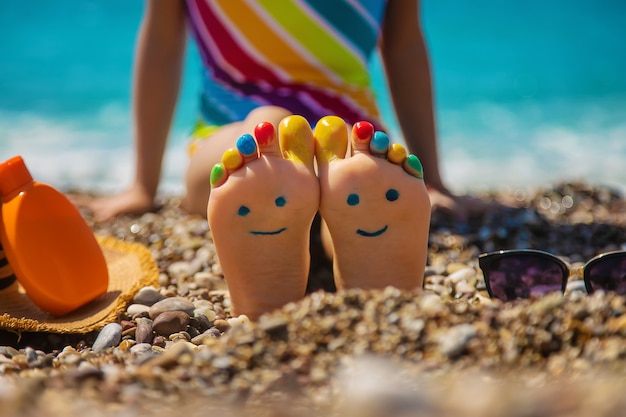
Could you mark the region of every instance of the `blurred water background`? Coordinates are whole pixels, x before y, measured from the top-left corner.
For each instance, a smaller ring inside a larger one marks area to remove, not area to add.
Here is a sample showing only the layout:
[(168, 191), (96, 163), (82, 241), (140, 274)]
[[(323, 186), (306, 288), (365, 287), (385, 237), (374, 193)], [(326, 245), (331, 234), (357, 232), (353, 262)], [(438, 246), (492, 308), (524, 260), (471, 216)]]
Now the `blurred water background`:
[[(433, 67), (436, 111), (443, 177), (456, 192), (513, 187), (533, 187), (565, 180), (582, 180), (626, 190), (626, 3), (622, 0), (529, 0), (522, 2), (504, 2), (497, 0), (422, 0), (422, 18)], [(133, 171), (133, 149), (131, 137), (130, 90), (134, 41), (145, 3), (137, 0), (30, 0), (16, 1), (0, 0), (0, 160), (21, 154), (36, 179), (62, 188), (77, 187), (109, 192), (119, 190), (129, 184)], [(182, 90), (165, 164), (161, 192), (182, 193), (188, 132), (195, 121), (200, 61), (192, 41), (188, 49)], [(374, 60), (375, 82), (387, 118), (391, 113), (380, 73), (380, 63)], [(398, 132), (392, 122), (391, 133)]]

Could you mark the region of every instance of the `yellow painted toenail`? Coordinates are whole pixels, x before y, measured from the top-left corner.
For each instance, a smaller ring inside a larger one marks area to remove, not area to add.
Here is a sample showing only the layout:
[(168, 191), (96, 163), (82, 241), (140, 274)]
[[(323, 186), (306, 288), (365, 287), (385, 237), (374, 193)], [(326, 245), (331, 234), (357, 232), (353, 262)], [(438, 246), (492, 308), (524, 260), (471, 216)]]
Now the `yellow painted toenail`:
[(225, 168), (230, 171), (234, 171), (242, 166), (244, 161), (242, 155), (237, 149), (231, 148), (224, 152), (222, 159), (222, 163)]
[(397, 164), (402, 164), (407, 156), (407, 152), (402, 145), (396, 143), (392, 145), (389, 149), (387, 157), (390, 162)]
[(348, 138), (348, 132), (344, 120), (336, 116), (328, 116), (319, 120), (315, 128), (314, 135), (318, 146), (316, 154), (319, 162), (328, 162), (345, 156), (347, 150)]
[(313, 160), (313, 141), (311, 129), (309, 123), (304, 117), (296, 115), (286, 117), (282, 120), (279, 126), (279, 142), (285, 159), (307, 163)]

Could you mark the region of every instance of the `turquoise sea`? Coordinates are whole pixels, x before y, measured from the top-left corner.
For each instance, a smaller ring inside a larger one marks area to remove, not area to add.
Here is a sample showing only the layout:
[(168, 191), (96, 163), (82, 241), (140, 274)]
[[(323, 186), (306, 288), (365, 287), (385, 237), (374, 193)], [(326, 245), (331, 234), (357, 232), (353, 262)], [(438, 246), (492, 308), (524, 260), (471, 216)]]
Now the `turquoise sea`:
[[(457, 191), (510, 187), (532, 187), (563, 180), (581, 179), (626, 190), (626, 3), (622, 0), (527, 0), (523, 2), (505, 2), (497, 0), (422, 0), (422, 17), (433, 69), (440, 152), (444, 179)], [(71, 186), (109, 191), (121, 190), (131, 180), (133, 165), (129, 95), (135, 37), (145, 3), (135, 0), (1, 0), (0, 5), (0, 159), (22, 154), (35, 178), (62, 188)], [(181, 97), (166, 159), (162, 192), (181, 192), (185, 163), (186, 136), (194, 120), (198, 87), (199, 61), (195, 47), (190, 42)], [(379, 75), (374, 77), (386, 114), (391, 115)]]

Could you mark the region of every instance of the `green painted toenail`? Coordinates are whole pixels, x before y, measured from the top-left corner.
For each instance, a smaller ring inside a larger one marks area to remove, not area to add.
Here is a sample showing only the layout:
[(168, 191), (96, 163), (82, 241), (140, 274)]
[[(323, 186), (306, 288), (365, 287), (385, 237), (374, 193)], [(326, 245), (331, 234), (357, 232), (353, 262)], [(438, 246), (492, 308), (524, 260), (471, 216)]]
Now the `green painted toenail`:
[(421, 163), (417, 156), (411, 154), (405, 159), (404, 167), (405, 171), (419, 179), (423, 179), (423, 168)]
[(227, 176), (227, 172), (224, 166), (220, 163), (213, 166), (210, 176), (211, 187), (216, 187), (220, 185), (225, 181)]

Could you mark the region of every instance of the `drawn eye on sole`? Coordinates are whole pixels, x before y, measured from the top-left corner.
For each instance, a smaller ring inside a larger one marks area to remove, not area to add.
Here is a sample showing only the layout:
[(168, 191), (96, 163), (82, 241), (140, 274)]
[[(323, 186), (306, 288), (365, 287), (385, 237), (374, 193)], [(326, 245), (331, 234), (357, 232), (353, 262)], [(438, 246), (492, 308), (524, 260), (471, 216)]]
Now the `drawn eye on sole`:
[(361, 229), (357, 229), (356, 233), (362, 236), (367, 237), (374, 237), (379, 236), (386, 232), (388, 225), (385, 225), (383, 228), (378, 230), (374, 232), (368, 232)]
[(288, 229), (284, 227), (275, 231), (267, 231), (269, 232), (262, 231), (250, 231), (250, 234), (255, 235), (276, 235), (281, 233)]

